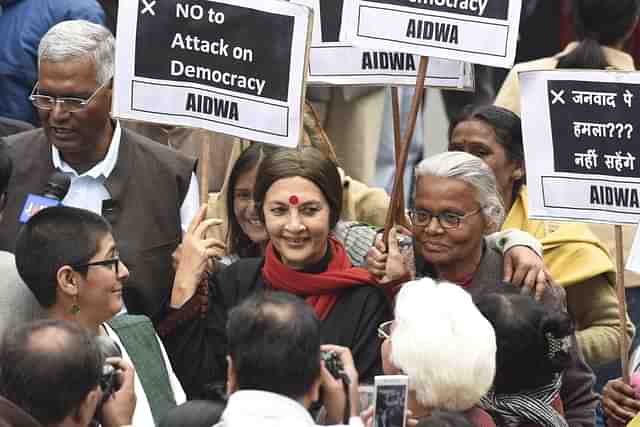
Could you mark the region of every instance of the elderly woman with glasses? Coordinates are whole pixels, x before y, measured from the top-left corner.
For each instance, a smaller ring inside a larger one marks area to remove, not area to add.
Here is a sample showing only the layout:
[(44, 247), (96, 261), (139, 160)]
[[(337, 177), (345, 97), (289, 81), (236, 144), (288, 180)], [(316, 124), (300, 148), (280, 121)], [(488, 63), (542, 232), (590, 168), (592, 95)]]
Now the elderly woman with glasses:
[[(505, 216), (505, 209), (492, 171), (483, 160), (465, 152), (446, 152), (423, 160), (416, 168), (416, 190), (413, 210), (411, 216), (413, 222), (414, 250), (416, 254), (416, 275), (420, 277), (430, 277), (454, 283), (476, 296), (494, 288), (502, 279), (503, 257), (499, 250), (487, 243), (486, 235), (500, 228)], [(573, 349), (574, 364), (565, 374), (561, 396), (566, 409), (568, 423), (592, 420), (597, 398), (590, 389), (593, 382), (592, 374), (577, 349)], [(388, 254), (384, 253), (386, 248), (379, 242), (376, 248), (370, 251), (368, 262), (370, 272), (378, 276), (381, 270), (386, 280), (400, 280), (410, 274), (395, 242), (395, 231), (390, 234)]]
[[(411, 212), (416, 258), (416, 272), (418, 276), (427, 276), (449, 281), (468, 289), (476, 288), (484, 283), (494, 283), (502, 279), (502, 254), (492, 245), (487, 245), (484, 236), (499, 229), (505, 215), (505, 208), (496, 187), (496, 181), (492, 172), (482, 160), (469, 154), (461, 152), (447, 152), (423, 160), (416, 168), (416, 188), (414, 208)], [(383, 270), (387, 279), (399, 280), (405, 272), (393, 256), (395, 238), (390, 240), (389, 263), (385, 254), (374, 252), (368, 257), (370, 272), (378, 277)]]

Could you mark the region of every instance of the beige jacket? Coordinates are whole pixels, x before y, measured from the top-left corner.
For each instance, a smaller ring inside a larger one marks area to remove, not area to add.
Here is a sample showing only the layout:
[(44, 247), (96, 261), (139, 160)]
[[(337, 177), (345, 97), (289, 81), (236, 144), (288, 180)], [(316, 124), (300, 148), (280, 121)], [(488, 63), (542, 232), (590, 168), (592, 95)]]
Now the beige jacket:
[[(574, 50), (578, 44), (577, 42), (572, 42), (561, 52), (552, 57), (548, 57), (518, 64), (511, 69), (498, 94), (494, 103), (496, 105), (511, 110), (520, 116), (520, 91), (518, 77), (518, 73), (523, 71), (544, 70), (552, 70), (556, 68), (559, 58)], [(603, 47), (607, 60), (611, 64), (613, 69), (624, 71), (635, 71), (633, 58), (624, 52), (619, 50), (607, 47)]]

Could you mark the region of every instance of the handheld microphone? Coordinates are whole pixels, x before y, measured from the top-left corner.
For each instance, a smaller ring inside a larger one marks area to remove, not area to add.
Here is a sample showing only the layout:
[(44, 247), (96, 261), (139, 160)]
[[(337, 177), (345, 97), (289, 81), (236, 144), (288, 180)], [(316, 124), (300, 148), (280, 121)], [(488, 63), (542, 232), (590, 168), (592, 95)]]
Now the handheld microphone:
[(20, 222), (25, 223), (34, 215), (41, 210), (48, 207), (60, 205), (67, 193), (71, 183), (70, 177), (58, 171), (56, 171), (50, 176), (42, 196), (29, 193), (28, 195), (20, 215)]
[(69, 176), (59, 171), (55, 171), (50, 177), (43, 193), (43, 196), (61, 202), (67, 194), (70, 187), (71, 181)]

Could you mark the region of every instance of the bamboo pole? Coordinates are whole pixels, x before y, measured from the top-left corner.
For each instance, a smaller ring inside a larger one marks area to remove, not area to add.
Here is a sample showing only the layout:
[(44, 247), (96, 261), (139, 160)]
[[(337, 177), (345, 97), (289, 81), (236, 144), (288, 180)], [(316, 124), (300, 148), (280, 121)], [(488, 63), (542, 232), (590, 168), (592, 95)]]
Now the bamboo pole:
[(200, 187), (199, 185), (200, 195), (200, 204), (207, 204), (208, 200), (209, 186), (210, 162), (210, 148), (207, 142), (203, 141), (201, 145), (201, 150), (199, 164), (200, 168), (199, 173)]
[(627, 315), (626, 300), (624, 281), (624, 266), (623, 243), (623, 234), (621, 225), (614, 225), (616, 256), (616, 288), (619, 306), (619, 319), (621, 339), (620, 342), (620, 355), (623, 381), (629, 385), (630, 381), (628, 369), (629, 359), (629, 349), (630, 347), (629, 338), (626, 332)]
[(408, 155), (409, 147), (415, 128), (418, 112), (422, 103), (424, 91), (424, 84), (428, 62), (428, 57), (421, 56), (419, 65), (415, 92), (412, 101), (412, 106), (410, 111), (409, 118), (402, 140), (399, 154), (397, 155), (396, 170), (392, 192), (390, 206), (386, 218), (383, 236), (383, 242), (387, 245), (389, 232), (393, 226), (398, 214), (397, 210), (399, 197), (403, 197), (402, 186), (403, 177)]
[[(402, 145), (401, 144), (401, 132), (400, 113), (399, 100), (398, 87), (394, 86), (391, 89), (393, 129), (394, 129), (394, 148), (395, 166), (396, 170), (400, 170), (400, 154)], [(389, 208), (393, 209), (395, 221), (404, 224), (404, 219), (399, 216), (404, 207), (404, 183), (402, 179), (399, 189), (400, 193), (397, 199), (397, 205)]]

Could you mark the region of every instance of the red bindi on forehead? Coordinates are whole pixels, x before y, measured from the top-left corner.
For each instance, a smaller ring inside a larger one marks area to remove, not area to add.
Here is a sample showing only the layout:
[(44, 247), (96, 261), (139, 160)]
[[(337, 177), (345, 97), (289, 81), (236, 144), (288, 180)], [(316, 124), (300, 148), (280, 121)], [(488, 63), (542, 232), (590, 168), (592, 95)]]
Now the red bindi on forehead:
[(291, 195), (289, 198), (289, 203), (292, 205), (297, 205), (299, 202), (299, 198), (295, 195)]

